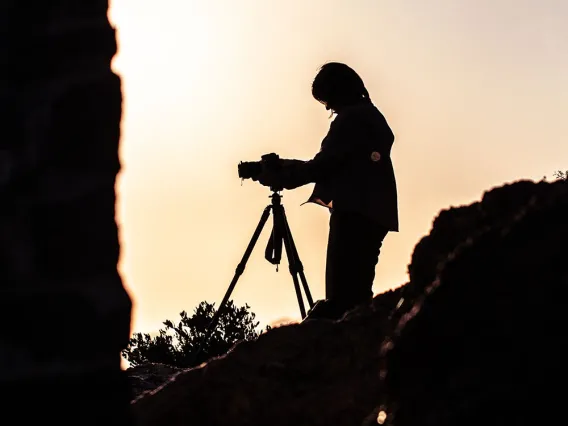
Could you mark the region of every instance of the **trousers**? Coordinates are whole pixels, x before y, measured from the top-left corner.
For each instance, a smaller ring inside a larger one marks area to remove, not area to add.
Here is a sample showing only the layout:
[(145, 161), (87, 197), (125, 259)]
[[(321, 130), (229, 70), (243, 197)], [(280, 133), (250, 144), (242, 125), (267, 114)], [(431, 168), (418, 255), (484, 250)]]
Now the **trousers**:
[(330, 217), (330, 225), (326, 261), (326, 299), (334, 306), (334, 310), (345, 312), (362, 303), (371, 302), (373, 295), (372, 287), (375, 276), (375, 271), (383, 241), (388, 233), (388, 229), (370, 218), (356, 212), (333, 210)]

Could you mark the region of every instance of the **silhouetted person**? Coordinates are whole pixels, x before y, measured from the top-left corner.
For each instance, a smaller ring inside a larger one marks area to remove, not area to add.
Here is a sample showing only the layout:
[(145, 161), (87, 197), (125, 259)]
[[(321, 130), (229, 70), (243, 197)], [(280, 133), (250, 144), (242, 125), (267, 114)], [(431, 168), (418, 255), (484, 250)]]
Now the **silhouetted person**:
[(396, 182), (390, 155), (394, 136), (382, 113), (375, 107), (361, 78), (354, 70), (345, 64), (333, 62), (324, 64), (313, 81), (312, 90), (313, 97), (337, 115), (322, 143), (319, 153), (310, 161), (284, 160), (281, 171), (265, 170), (257, 179), (263, 185), (293, 189), (309, 183), (315, 183), (314, 191), (307, 202), (313, 202), (329, 208), (331, 213), (326, 265), (326, 302), (317, 304), (310, 314), (310, 318), (322, 317), (337, 318), (355, 306), (372, 300), (372, 287), (382, 242), (389, 231), (399, 232)]

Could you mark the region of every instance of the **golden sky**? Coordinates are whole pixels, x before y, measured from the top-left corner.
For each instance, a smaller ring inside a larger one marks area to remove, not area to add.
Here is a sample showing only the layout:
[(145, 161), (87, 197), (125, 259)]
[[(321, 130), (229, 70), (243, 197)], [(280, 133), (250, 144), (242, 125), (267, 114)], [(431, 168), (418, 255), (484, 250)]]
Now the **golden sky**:
[[(177, 319), (181, 310), (192, 312), (200, 301), (220, 302), (267, 203), (269, 191), (256, 183), (237, 179), (237, 162), (256, 160), (264, 153), (275, 152), (286, 158), (310, 159), (317, 151), (330, 123), (328, 112), (311, 97), (311, 83), (320, 65), (328, 61), (344, 61), (360, 73), (376, 105), (384, 113), (396, 136), (393, 157), (399, 192), (400, 232), (386, 236), (373, 290), (378, 293), (407, 282), (406, 268), (415, 244), (429, 229), (438, 210), (479, 199), (485, 189), (521, 178), (537, 179), (568, 166), (568, 119), (568, 50), (568, 3), (564, 0), (199, 0), (113, 0), (109, 16), (118, 29), (119, 51), (113, 66), (123, 79), (124, 105), (121, 153), (123, 168), (117, 187), (119, 198), (118, 215), (122, 244), (121, 272), (134, 302), (133, 331), (155, 331), (165, 319)], [(279, 272), (263, 258), (270, 227), (264, 232), (233, 294), (236, 304), (248, 303), (263, 326), (284, 317), (299, 318), (299, 309), (285, 259)], [(318, 205), (299, 206), (310, 195), (312, 184), (293, 191), (285, 191), (283, 201), (314, 299), (324, 298), (325, 253), (329, 214)]]

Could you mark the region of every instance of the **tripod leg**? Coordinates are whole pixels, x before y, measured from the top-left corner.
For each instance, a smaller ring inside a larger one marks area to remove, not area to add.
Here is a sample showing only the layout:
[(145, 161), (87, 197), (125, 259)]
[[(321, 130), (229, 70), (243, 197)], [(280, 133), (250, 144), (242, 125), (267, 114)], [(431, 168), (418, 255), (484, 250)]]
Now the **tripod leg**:
[(288, 260), (290, 273), (292, 277), (298, 301), (303, 320), (306, 316), (306, 311), (297, 274), (297, 269), (296, 256), (294, 255), (289, 236), (290, 234), (288, 228), (283, 206), (277, 206), (274, 210), (274, 221), (275, 227), (277, 226), (281, 229), (281, 233)]
[(194, 356), (193, 362), (196, 364), (199, 356), (205, 344), (216, 326), (223, 309), (228, 301), (235, 287), (238, 280), (244, 271), (248, 260), (261, 233), (269, 217), (272, 206), (268, 205), (265, 209), (249, 243), (241, 260), (236, 269), (235, 274), (223, 299), (210, 323), (198, 349)]
[(290, 227), (284, 210), (283, 211), (283, 218), (285, 226), (285, 233), (284, 231), (285, 238), (289, 238), (289, 243), (294, 259), (294, 264), (295, 270), (294, 272), (298, 274), (302, 283), (303, 289), (309, 304), (310, 308), (313, 308), (314, 304), (304, 271), (303, 265), (301, 261), (298, 253), (297, 248), (293, 239)]

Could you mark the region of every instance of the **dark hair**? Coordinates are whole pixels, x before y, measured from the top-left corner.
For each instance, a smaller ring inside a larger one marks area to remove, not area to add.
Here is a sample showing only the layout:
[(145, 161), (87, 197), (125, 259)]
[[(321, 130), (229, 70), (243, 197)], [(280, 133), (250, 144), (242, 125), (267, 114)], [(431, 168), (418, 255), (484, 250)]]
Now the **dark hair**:
[(337, 62), (328, 62), (321, 67), (312, 84), (312, 94), (315, 99), (331, 107), (336, 106), (342, 106), (359, 102), (363, 100), (371, 101), (369, 94), (360, 76), (351, 68), (345, 64)]

